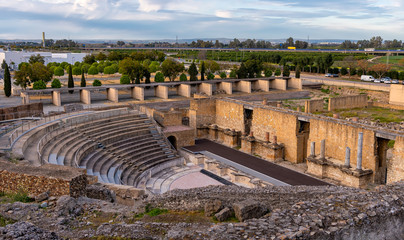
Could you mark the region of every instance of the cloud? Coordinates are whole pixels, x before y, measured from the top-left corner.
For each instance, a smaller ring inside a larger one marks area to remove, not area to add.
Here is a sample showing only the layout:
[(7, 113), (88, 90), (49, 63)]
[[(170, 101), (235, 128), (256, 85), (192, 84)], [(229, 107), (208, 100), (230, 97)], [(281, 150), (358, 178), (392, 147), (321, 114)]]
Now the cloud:
[(139, 10), (145, 12), (150, 12), (157, 11), (161, 9), (162, 9), (164, 1), (152, 0), (139, 0)]
[(231, 12), (229, 11), (216, 11), (215, 14), (217, 17), (224, 18), (231, 18), (232, 16)]

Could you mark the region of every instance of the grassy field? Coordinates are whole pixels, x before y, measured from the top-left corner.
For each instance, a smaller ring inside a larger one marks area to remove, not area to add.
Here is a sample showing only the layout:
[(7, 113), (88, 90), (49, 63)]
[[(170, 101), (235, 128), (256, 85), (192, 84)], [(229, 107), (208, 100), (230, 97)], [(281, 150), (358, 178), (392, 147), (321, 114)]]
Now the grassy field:
[[(400, 60), (404, 59), (404, 56), (402, 55), (398, 56), (389, 56), (389, 64), (398, 64)], [(381, 63), (386, 63), (387, 61), (387, 56), (383, 56), (383, 57), (377, 59), (376, 62)]]
[[(340, 115), (341, 117), (346, 118), (356, 117), (363, 118), (367, 118), (372, 120), (373, 121), (379, 120), (380, 122), (385, 123), (393, 122), (398, 123), (404, 121), (404, 110), (394, 110), (385, 108), (375, 107), (370, 107), (372, 108), (358, 109), (357, 108), (351, 109), (346, 109), (336, 110)], [(332, 113), (328, 113), (325, 115), (332, 116)]]

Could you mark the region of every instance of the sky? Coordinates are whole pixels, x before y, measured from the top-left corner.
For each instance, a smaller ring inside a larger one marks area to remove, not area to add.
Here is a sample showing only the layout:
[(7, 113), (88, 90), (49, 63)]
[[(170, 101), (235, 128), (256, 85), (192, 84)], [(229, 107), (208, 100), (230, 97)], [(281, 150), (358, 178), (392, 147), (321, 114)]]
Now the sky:
[(41, 39), (43, 31), (49, 39), (108, 39), (119, 40), (176, 39), (206, 38), (273, 39), (285, 39), (289, 37), (300, 39), (345, 39), (356, 40), (369, 39), (373, 36), (380, 36), (386, 40), (398, 39), (404, 41), (404, 0), (341, 0), (337, 1), (319, 0), (297, 0), (293, 1), (261, 0), (104, 0), (0, 0), (0, 39)]

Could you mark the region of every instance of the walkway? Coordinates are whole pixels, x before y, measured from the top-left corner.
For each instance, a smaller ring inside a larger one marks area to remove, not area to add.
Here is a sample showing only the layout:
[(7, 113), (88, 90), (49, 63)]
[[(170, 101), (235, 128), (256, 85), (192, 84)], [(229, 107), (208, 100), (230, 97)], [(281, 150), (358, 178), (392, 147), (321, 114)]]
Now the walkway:
[(236, 150), (214, 142), (206, 139), (200, 139), (195, 141), (195, 145), (193, 146), (183, 147), (192, 152), (208, 151), (219, 156), (227, 159), (273, 178), (293, 186), (300, 185), (309, 185), (313, 186), (326, 185), (330, 185), (327, 183), (307, 175), (289, 169), (267, 161)]

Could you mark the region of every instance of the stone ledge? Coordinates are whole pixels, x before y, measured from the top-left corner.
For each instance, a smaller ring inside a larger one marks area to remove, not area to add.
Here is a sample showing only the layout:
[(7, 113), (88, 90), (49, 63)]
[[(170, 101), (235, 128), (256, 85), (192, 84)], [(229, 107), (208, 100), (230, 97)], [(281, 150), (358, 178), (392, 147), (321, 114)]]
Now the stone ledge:
[(347, 167), (343, 164), (337, 164), (333, 162), (326, 159), (322, 159), (318, 158), (308, 157), (307, 160), (308, 161), (312, 162), (319, 165), (324, 165), (329, 166), (340, 169), (343, 172), (347, 174), (351, 175), (355, 177), (360, 177), (373, 174), (373, 171), (369, 169), (361, 170), (350, 168)]

